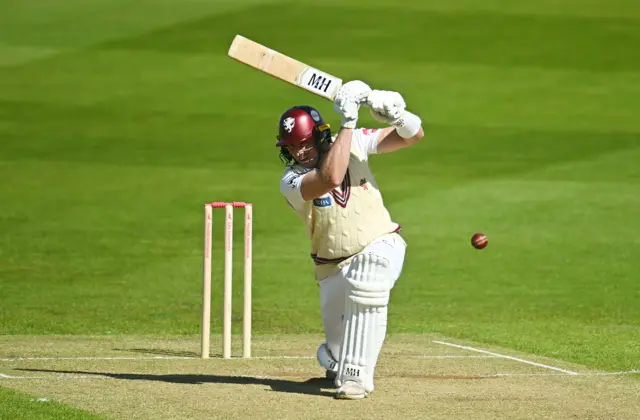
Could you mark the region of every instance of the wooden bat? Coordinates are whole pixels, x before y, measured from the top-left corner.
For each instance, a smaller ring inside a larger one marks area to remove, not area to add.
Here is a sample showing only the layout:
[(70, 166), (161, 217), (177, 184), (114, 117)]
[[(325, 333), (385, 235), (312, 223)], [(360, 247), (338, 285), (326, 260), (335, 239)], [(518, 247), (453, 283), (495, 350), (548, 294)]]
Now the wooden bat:
[(341, 79), (332, 75), (317, 69), (288, 56), (240, 35), (236, 35), (227, 54), (234, 59), (281, 80), (297, 86), (322, 97), (333, 101), (338, 90), (343, 83)]

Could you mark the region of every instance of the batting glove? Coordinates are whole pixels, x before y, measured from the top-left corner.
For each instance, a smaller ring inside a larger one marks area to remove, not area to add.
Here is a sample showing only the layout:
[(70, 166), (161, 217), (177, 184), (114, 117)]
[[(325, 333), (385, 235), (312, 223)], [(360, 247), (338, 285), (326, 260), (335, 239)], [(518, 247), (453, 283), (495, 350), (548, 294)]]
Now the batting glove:
[(398, 134), (404, 138), (410, 138), (416, 135), (420, 130), (422, 123), (421, 119), (416, 115), (406, 110), (406, 104), (402, 96), (398, 92), (373, 90), (369, 95), (367, 100), (367, 104), (370, 108), (370, 113), (376, 120), (390, 125), (395, 127)]
[(334, 100), (333, 108), (342, 118), (341, 123), (341, 127), (354, 129), (356, 128), (359, 112), (359, 108), (361, 104), (366, 103), (367, 98), (372, 90), (366, 83), (358, 80), (345, 83), (338, 91)]

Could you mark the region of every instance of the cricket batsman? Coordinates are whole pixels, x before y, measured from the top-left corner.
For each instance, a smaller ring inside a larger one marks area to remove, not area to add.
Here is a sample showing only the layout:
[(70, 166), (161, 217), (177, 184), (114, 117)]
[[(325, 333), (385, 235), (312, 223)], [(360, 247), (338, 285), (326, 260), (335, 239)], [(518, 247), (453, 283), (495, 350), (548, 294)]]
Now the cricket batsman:
[[(373, 90), (363, 81), (351, 81), (341, 86), (332, 107), (341, 116), (341, 126), (335, 135), (317, 110), (310, 106), (294, 106), (280, 115), (277, 145), (286, 168), (280, 182), (280, 190), (289, 204), (306, 226), (311, 243), (311, 257), (315, 264), (315, 278), (319, 285), (325, 341), (317, 351), (318, 362), (327, 370), (327, 377), (334, 378), (338, 389), (335, 399), (362, 399), (374, 390), (374, 370), (386, 335), (387, 309), (390, 293), (401, 273), (407, 244), (399, 234), (400, 226), (394, 222), (385, 206), (378, 186), (368, 164), (368, 155), (387, 153), (414, 145), (424, 137), (421, 118), (405, 109), (405, 101), (398, 92)], [(366, 105), (375, 119), (389, 125), (382, 129), (357, 128), (360, 105)]]

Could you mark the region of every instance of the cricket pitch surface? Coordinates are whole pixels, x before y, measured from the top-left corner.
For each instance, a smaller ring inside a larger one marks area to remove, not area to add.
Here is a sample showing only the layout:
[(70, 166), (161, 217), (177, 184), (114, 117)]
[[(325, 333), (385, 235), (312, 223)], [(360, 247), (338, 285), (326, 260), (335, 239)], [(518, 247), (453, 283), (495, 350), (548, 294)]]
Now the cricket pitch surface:
[[(380, 419), (384, 418), (457, 419), (636, 419), (640, 410), (640, 372), (600, 372), (566, 362), (434, 335), (391, 335), (385, 342), (376, 373), (376, 389), (366, 400), (354, 401), (333, 400), (335, 388), (314, 359), (322, 335), (288, 335), (253, 336), (253, 358), (224, 360), (219, 356), (221, 337), (211, 336), (211, 359), (199, 359), (199, 337), (176, 337), (158, 338), (123, 336), (4, 336), (0, 342), (0, 386), (22, 391), (39, 398), (46, 398), (115, 419), (309, 419), (346, 418)], [(234, 355), (240, 355), (240, 337), (234, 337)]]

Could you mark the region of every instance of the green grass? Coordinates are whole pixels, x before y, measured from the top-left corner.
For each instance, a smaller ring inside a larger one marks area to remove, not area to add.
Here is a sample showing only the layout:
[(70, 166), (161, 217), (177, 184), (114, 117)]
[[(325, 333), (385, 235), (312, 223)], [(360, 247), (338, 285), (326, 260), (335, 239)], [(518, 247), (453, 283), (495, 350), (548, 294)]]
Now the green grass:
[(0, 387), (0, 400), (2, 403), (0, 406), (0, 419), (23, 419), (27, 418), (30, 420), (98, 420), (104, 417), (70, 407), (42, 397), (34, 397), (15, 391)]
[[(539, 1), (537, 7), (509, 2), (406, 2), (404, 10), (378, 2), (353, 1), (313, 4), (242, 1), (233, 6), (224, 2), (184, 1), (178, 8), (170, 1), (49, 2), (34, 9), (23, 2), (0, 0), (0, 263), (0, 334), (191, 334), (199, 332), (201, 279), (202, 203), (213, 200), (243, 200), (255, 202), (254, 273), (254, 333), (321, 332), (317, 292), (303, 228), (277, 192), (281, 168), (274, 145), (277, 117), (293, 103), (313, 103), (333, 125), (338, 122), (330, 104), (228, 59), (225, 50), (237, 32), (347, 79), (361, 78), (378, 88), (403, 92), (410, 109), (422, 116), (428, 132), (424, 142), (412, 149), (372, 158), (372, 164), (392, 216), (403, 225), (409, 248), (404, 274), (393, 293), (389, 332), (439, 332), (611, 370), (637, 369), (640, 356), (640, 294), (638, 272), (640, 181), (640, 49), (640, 12), (633, 1)], [(480, 253), (469, 246), (470, 236), (478, 230), (489, 235), (489, 247)], [(233, 318), (240, 320), (241, 298), (238, 274)], [(214, 287), (214, 315), (220, 308), (222, 289)], [(216, 241), (223, 233), (217, 223)], [(361, 123), (373, 124), (367, 114)]]

